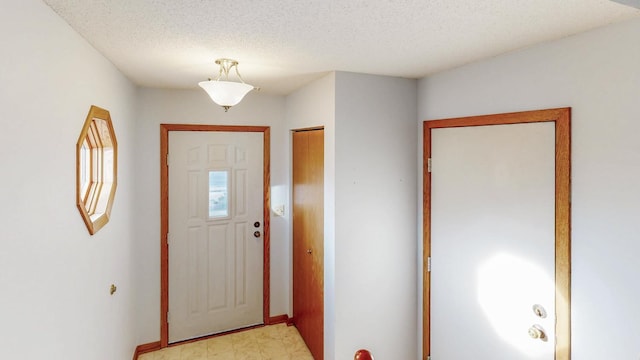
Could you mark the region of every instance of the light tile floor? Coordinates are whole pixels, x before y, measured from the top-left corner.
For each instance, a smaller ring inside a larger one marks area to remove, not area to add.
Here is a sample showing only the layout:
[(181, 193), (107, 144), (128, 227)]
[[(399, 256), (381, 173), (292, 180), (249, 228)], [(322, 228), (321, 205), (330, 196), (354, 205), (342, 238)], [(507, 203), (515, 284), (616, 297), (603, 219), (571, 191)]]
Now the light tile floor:
[(225, 335), (177, 346), (170, 347), (157, 351), (141, 355), (138, 360), (313, 360), (312, 356), (297, 330), (294, 326), (286, 326), (286, 324), (277, 324)]

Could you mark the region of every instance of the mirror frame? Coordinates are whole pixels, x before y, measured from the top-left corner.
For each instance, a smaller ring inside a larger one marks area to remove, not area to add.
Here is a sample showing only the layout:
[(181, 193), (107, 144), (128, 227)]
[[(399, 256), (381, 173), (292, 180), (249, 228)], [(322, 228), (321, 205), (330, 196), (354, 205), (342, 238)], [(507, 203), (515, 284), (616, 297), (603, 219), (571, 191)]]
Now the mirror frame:
[[(117, 185), (117, 142), (109, 111), (96, 106), (92, 105), (87, 116), (76, 145), (76, 204), (90, 234), (94, 234), (107, 224), (110, 218)], [(105, 159), (105, 151), (112, 151), (112, 167)]]

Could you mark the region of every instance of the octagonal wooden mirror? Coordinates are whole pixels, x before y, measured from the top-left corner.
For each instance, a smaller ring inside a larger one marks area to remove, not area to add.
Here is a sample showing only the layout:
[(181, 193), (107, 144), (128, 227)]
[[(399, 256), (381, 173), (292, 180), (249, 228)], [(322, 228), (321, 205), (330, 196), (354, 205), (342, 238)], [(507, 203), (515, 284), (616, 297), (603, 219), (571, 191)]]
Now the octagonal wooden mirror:
[(109, 221), (117, 184), (117, 144), (114, 130), (112, 124), (109, 111), (95, 106), (91, 106), (78, 140), (76, 147), (76, 203), (90, 234), (93, 235)]

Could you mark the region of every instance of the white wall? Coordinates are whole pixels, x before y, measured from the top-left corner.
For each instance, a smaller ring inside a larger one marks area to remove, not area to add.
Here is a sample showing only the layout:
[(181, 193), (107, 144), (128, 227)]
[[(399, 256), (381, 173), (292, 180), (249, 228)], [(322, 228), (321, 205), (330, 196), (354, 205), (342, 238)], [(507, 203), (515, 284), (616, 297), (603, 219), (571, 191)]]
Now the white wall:
[(415, 332), (418, 325), (417, 320), (416, 278), (418, 269), (413, 261), (416, 251), (416, 233), (417, 161), (416, 148), (418, 140), (415, 121), (417, 105), (415, 80), (340, 72), (336, 74), (335, 170), (335, 359), (351, 359), (358, 348), (369, 348), (377, 359), (413, 359), (417, 357)]
[[(132, 245), (135, 220), (133, 209), (133, 132), (135, 87), (40, 0), (4, 0), (0, 14), (0, 42), (2, 49), (0, 60), (0, 165), (2, 172), (0, 191), (0, 237), (2, 244), (0, 255), (0, 359), (131, 359), (135, 345), (135, 325)], [(90, 236), (75, 205), (75, 146), (91, 104), (110, 110), (119, 148), (118, 185), (110, 222), (95, 235)], [(115, 283), (118, 289), (114, 296), (109, 295), (110, 283)]]
[[(287, 131), (287, 158), (282, 160), (288, 164), (286, 184), (289, 208), (291, 207), (291, 171), (292, 157), (291, 130), (323, 126), (324, 130), (324, 355), (326, 359), (335, 359), (335, 353), (335, 202), (335, 73), (331, 73), (286, 96), (286, 114), (285, 118)], [(292, 241), (290, 230), (289, 237), (289, 251), (288, 256), (290, 265), (292, 260)], [(287, 211), (287, 218), (291, 231), (291, 213)], [(290, 286), (292, 291), (292, 271), (289, 276)], [(293, 300), (290, 296), (290, 305)]]
[(419, 83), (419, 126), (422, 120), (570, 106), (572, 110), (572, 345), (573, 359), (639, 359), (640, 353), (640, 309), (637, 305), (640, 297), (640, 267), (636, 258), (640, 250), (640, 223), (637, 218), (640, 213), (640, 108), (637, 103), (640, 98), (640, 21), (634, 21), (611, 26), (469, 65), (422, 79)]
[(325, 126), (325, 210), (324, 214), (325, 254), (325, 309), (324, 350), (326, 359), (351, 359), (358, 348), (368, 348), (378, 358), (401, 359), (416, 358), (416, 265), (411, 260), (415, 258), (416, 244), (416, 206), (417, 138), (415, 121), (417, 105), (415, 80), (339, 72), (328, 75), (289, 95), (286, 102), (286, 123), (289, 130), (312, 127)]
[[(225, 113), (223, 109), (212, 102), (204, 90), (169, 90), (140, 88), (137, 99), (138, 105), (136, 128), (136, 152), (135, 156), (136, 176), (135, 194), (136, 232), (135, 252), (136, 256), (136, 282), (140, 293), (135, 306), (138, 318), (137, 344), (160, 340), (160, 178), (160, 123), (227, 125), (258, 125), (271, 127), (271, 168), (272, 204), (283, 203), (282, 186), (288, 181), (286, 163), (286, 132), (284, 128), (284, 97), (255, 93), (248, 94), (242, 102)], [(270, 316), (284, 315), (289, 312), (289, 262), (288, 219), (276, 216), (272, 211), (271, 220)]]

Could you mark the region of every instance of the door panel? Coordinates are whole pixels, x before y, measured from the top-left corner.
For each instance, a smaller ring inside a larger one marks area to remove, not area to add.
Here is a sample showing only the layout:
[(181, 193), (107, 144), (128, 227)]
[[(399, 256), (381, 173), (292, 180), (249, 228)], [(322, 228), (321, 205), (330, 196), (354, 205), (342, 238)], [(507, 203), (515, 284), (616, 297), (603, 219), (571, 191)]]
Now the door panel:
[(324, 310), (323, 292), (324, 285), (323, 278), (324, 270), (323, 266), (324, 254), (323, 224), (324, 164), (324, 130), (311, 130), (309, 131), (298, 131), (293, 133), (293, 294), (293, 316), (296, 327), (309, 348), (315, 359), (323, 359), (323, 322)]
[(239, 132), (178, 131), (169, 133), (169, 220), (169, 343), (263, 323), (263, 239), (262, 234), (263, 214), (263, 133)]
[[(555, 264), (555, 128), (553, 122), (432, 129), (431, 216), (431, 356), (436, 359), (525, 359), (554, 360), (555, 294), (554, 278)], [(535, 323), (544, 330), (547, 339), (533, 339), (528, 331)], [(537, 304), (545, 308), (547, 316), (543, 318), (536, 315), (532, 307)]]
[[(571, 108), (552, 109), (424, 121), (423, 272), (423, 358), (534, 359), (571, 360), (571, 204)], [(553, 163), (552, 177), (546, 175)], [(547, 239), (550, 235), (553, 239), (549, 247)]]

